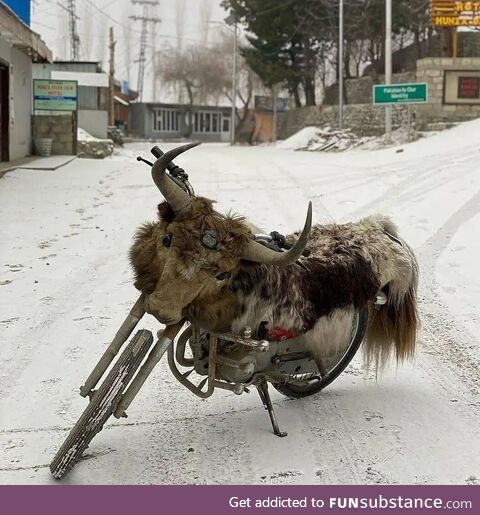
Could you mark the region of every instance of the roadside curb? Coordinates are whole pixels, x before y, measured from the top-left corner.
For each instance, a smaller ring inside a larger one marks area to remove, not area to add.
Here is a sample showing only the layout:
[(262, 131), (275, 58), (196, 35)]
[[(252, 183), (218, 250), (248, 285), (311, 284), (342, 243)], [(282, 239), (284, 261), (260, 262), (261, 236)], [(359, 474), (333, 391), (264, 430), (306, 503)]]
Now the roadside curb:
[(77, 159), (77, 156), (53, 156), (45, 158), (35, 158), (27, 161), (23, 159), (16, 163), (12, 161), (11, 166), (7, 166), (0, 170), (0, 179), (9, 172), (20, 169), (25, 170), (29, 170), (52, 171), (62, 167)]

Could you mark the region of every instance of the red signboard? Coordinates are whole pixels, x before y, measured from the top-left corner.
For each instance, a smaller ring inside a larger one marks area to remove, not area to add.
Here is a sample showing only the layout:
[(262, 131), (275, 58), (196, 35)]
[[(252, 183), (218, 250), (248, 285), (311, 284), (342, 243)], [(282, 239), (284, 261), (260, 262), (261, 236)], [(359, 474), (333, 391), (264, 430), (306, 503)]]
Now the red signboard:
[(480, 99), (480, 77), (471, 77), (459, 76), (458, 79), (458, 98), (463, 99)]

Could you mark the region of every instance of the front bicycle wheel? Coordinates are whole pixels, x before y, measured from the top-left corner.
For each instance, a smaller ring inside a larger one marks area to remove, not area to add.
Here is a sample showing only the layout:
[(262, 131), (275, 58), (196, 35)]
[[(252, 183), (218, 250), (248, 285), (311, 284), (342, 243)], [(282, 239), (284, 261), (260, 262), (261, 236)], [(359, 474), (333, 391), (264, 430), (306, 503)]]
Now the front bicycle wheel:
[(345, 369), (353, 359), (361, 344), (367, 328), (368, 320), (368, 308), (366, 307), (356, 310), (353, 317), (352, 328), (350, 335), (350, 340), (345, 348), (331, 366), (321, 374), (314, 374), (310, 377), (305, 378), (303, 374), (289, 376), (281, 383), (272, 383), (273, 387), (285, 396), (296, 399), (306, 397), (317, 393), (333, 382)]
[(60, 448), (50, 465), (50, 470), (54, 478), (60, 479), (67, 474), (81, 457), (93, 438), (103, 427), (105, 423), (115, 410), (116, 406), (128, 384), (145, 357), (153, 342), (153, 334), (147, 330), (139, 330), (130, 341), (109, 373), (99, 388), (93, 395), (88, 405)]

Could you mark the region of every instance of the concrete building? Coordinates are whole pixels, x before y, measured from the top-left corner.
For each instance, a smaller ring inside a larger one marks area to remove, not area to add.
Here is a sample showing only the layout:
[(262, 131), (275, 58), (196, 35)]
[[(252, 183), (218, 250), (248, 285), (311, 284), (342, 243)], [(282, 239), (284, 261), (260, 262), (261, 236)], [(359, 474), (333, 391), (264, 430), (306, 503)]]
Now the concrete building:
[(155, 140), (178, 140), (184, 138), (194, 139), (207, 142), (228, 142), (230, 138), (231, 122), (231, 108), (215, 106), (193, 106), (178, 104), (150, 103), (132, 103), (130, 107), (130, 120), (129, 127), (132, 134), (138, 137)]
[(22, 21), (15, 11), (0, 0), (0, 143), (0, 161), (8, 161), (17, 159), (27, 156), (31, 151), (32, 72), (32, 62), (49, 62), (53, 59), (51, 52), (38, 34), (32, 31), (26, 23)]
[(101, 139), (107, 138), (108, 116), (108, 75), (103, 72), (99, 62), (93, 61), (56, 61), (52, 63), (36, 64), (33, 68), (33, 79), (40, 79), (65, 80), (76, 80), (78, 83), (78, 126), (94, 136)]

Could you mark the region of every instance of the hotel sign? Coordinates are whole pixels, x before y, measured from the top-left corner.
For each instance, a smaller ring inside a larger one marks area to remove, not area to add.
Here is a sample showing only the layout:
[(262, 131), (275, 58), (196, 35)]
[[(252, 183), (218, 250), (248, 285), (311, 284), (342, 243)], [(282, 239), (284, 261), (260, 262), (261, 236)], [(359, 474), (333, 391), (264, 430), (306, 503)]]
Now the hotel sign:
[(480, 1), (470, 1), (434, 0), (430, 0), (430, 20), (432, 25), (437, 26), (455, 27), (462, 26), (467, 26), (480, 27)]
[(62, 111), (77, 111), (77, 81), (67, 80), (54, 80), (34, 79), (33, 84), (33, 110), (39, 110)]

